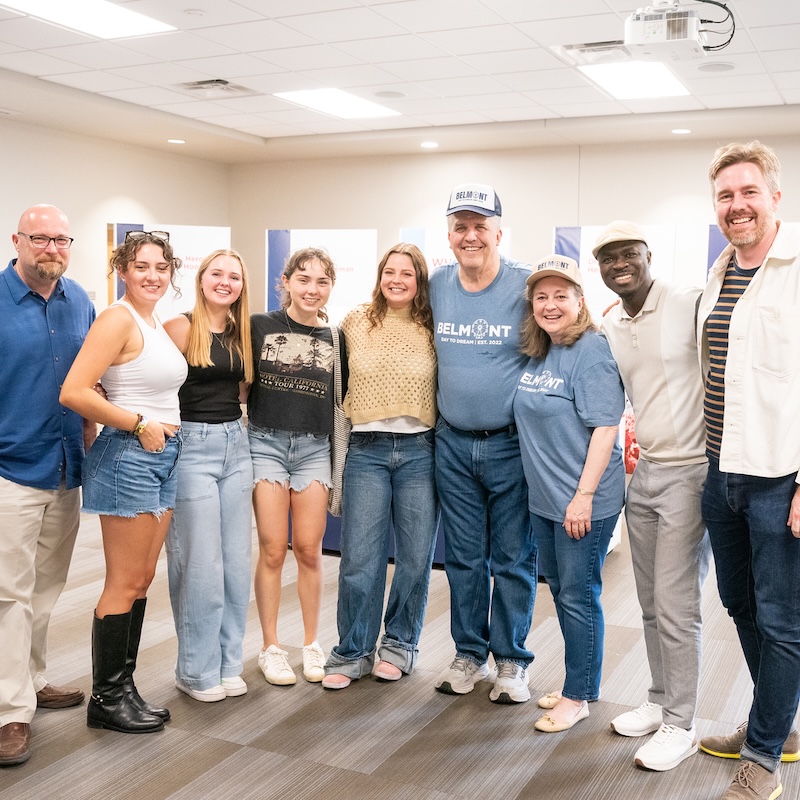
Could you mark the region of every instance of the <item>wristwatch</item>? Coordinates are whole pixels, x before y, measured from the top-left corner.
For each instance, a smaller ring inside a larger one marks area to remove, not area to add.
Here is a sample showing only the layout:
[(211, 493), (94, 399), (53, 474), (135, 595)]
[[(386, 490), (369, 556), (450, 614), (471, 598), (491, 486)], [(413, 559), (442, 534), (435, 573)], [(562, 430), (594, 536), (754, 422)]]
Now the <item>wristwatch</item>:
[(577, 489), (577, 491), (580, 495), (585, 496), (592, 496), (597, 492), (593, 491), (587, 490), (579, 486)]

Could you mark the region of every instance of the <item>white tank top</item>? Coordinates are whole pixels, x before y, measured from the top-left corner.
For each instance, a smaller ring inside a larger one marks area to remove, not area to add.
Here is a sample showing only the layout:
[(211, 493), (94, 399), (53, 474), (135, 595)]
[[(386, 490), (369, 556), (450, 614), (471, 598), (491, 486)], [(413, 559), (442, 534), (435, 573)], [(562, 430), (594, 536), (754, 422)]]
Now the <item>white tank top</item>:
[(144, 343), (141, 353), (131, 361), (123, 364), (110, 366), (101, 378), (101, 383), (110, 402), (127, 410), (170, 425), (180, 425), (180, 413), (178, 393), (187, 376), (187, 364), (183, 355), (170, 338), (154, 314), (155, 328), (151, 327), (128, 302), (121, 300), (112, 305), (128, 309), (141, 331)]

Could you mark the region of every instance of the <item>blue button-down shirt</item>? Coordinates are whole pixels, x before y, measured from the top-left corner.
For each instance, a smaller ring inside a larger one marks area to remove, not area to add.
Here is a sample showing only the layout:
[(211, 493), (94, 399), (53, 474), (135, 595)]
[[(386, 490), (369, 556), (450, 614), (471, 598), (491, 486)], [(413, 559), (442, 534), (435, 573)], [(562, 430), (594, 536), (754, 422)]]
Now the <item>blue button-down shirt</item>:
[(83, 451), (82, 418), (58, 402), (61, 386), (95, 317), (95, 309), (86, 292), (73, 280), (62, 277), (48, 300), (31, 290), (15, 271), (13, 259), (4, 271), (0, 272), (0, 476), (18, 484), (43, 489), (57, 489), (63, 481), (68, 489), (80, 486)]

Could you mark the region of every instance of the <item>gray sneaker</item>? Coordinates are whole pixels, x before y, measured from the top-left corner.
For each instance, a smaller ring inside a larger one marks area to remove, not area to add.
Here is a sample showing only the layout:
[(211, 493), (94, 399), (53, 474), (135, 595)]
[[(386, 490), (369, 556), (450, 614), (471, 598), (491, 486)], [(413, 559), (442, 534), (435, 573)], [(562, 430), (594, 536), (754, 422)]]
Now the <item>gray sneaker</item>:
[(440, 675), (435, 685), (436, 690), (447, 694), (462, 695), (472, 692), (475, 684), (490, 677), (491, 673), (487, 663), (479, 664), (461, 657), (456, 657), (449, 667)]
[(719, 800), (775, 800), (782, 792), (782, 785), (780, 779), (780, 773), (778, 769), (773, 773), (753, 762), (744, 760), (738, 769), (733, 781)]
[[(703, 752), (717, 757), (739, 759), (741, 750), (746, 738), (747, 722), (743, 722), (732, 734), (705, 737), (699, 741), (699, 747)], [(800, 760), (800, 739), (797, 729), (792, 729), (784, 744), (781, 758), (782, 762), (794, 762)]]
[(502, 704), (521, 703), (526, 702), (531, 698), (528, 682), (527, 669), (513, 662), (503, 661), (497, 665), (497, 675), (494, 686), (489, 695), (491, 701)]

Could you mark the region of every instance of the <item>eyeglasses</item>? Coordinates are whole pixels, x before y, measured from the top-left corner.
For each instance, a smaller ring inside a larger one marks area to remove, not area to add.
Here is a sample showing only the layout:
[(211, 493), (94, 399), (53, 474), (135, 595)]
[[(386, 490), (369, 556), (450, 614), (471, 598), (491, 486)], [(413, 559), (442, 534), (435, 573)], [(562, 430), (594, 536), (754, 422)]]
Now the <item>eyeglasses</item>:
[(45, 249), (49, 246), (50, 242), (54, 243), (57, 249), (69, 249), (74, 240), (73, 238), (61, 236), (57, 237), (50, 237), (42, 235), (29, 235), (19, 231), (17, 235), (24, 236), (29, 239), (32, 246), (38, 249)]
[(169, 242), (170, 232), (160, 231), (145, 231), (133, 230), (126, 233), (125, 241), (136, 241), (147, 236), (151, 236), (162, 240), (165, 242)]

